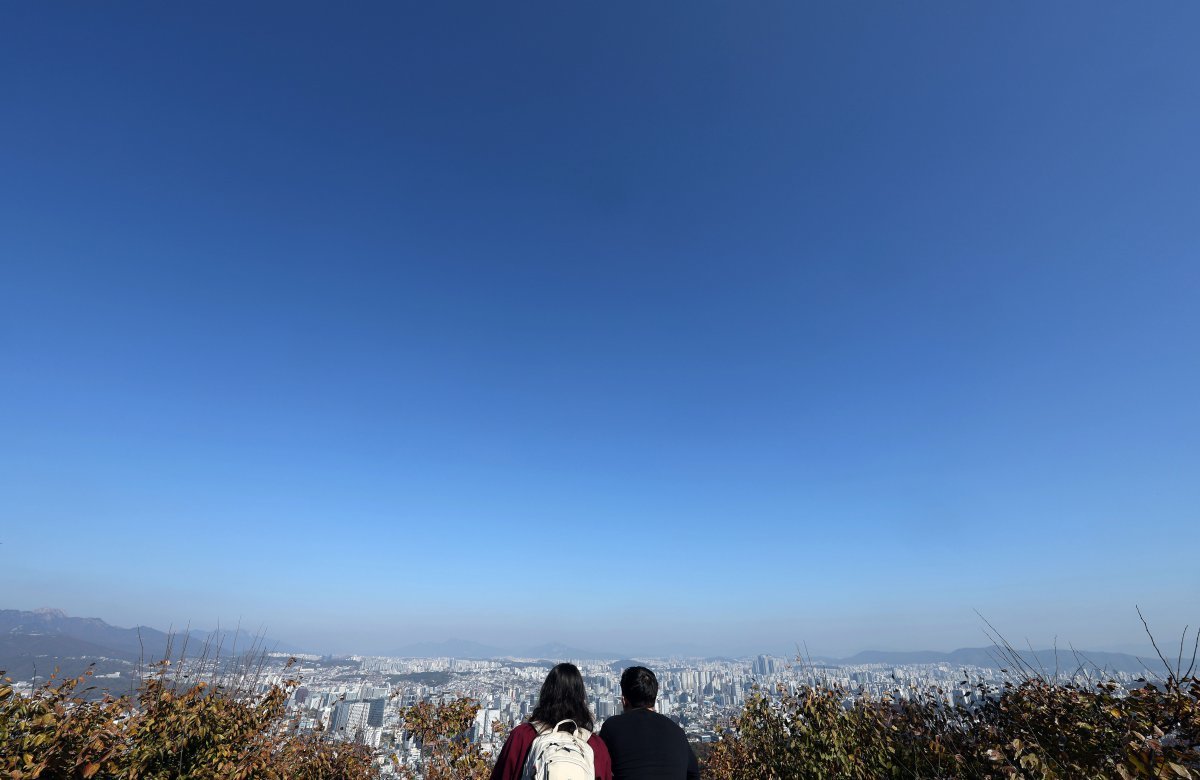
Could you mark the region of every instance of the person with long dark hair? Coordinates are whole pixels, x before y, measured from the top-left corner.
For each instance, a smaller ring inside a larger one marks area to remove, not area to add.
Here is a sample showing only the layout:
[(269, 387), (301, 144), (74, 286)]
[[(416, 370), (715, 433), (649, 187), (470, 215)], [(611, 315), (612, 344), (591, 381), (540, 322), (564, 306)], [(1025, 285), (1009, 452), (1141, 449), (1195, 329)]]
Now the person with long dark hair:
[(588, 706), (585, 685), (579, 669), (571, 663), (560, 663), (550, 670), (541, 688), (537, 705), (527, 721), (514, 728), (502, 748), (490, 780), (521, 780), (527, 760), (536, 739), (553, 734), (555, 730), (572, 733), (585, 740), (592, 752), (595, 780), (612, 780), (610, 758), (604, 742), (593, 733), (594, 719)]

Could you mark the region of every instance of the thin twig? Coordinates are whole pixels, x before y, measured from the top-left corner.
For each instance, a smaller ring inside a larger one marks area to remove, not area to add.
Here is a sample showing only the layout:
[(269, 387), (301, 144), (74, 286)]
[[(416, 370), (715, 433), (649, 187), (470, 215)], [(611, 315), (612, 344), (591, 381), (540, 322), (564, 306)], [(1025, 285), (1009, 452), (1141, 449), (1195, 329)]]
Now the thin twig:
[(1047, 681), (1047, 672), (1044, 665), (1041, 661), (1027, 636), (1026, 639), (1026, 643), (1030, 653), (1032, 661), (1036, 662), (1041, 671), (1041, 678), (1043, 682)]
[(1192, 658), (1188, 668), (1187, 673), (1183, 676), (1186, 678), (1191, 678), (1196, 665), (1197, 651), (1200, 650), (1200, 627), (1198, 627), (1195, 633), (1195, 641)]
[(1177, 680), (1172, 673), (1171, 665), (1166, 660), (1158, 646), (1138, 605), (1134, 605), (1137, 612), (1147, 634), (1160, 660), (1163, 664), (1168, 673), (1168, 678), (1166, 682), (1169, 686)]
[(1186, 625), (1181, 635), (1180, 644), (1175, 671), (1176, 677), (1178, 680), (1182, 667), (1182, 661), (1184, 645), (1186, 638), (1187, 630), (1188, 632), (1190, 626)]

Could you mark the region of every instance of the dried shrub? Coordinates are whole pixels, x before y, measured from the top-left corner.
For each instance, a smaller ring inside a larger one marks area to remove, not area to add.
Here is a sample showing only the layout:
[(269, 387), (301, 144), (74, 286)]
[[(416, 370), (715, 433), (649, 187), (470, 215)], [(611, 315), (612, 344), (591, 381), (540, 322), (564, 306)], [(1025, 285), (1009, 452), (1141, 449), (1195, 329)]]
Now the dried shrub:
[(472, 699), (463, 698), (443, 703), (421, 702), (402, 711), (401, 716), (404, 726), (420, 746), (422, 757), (419, 769), (408, 767), (400, 768), (401, 777), (408, 779), (420, 777), (426, 780), (486, 780), (491, 776), (492, 762), (482, 752), (479, 745), (470, 739), (469, 733), (479, 710), (479, 704)]
[(839, 688), (804, 687), (794, 692), (780, 689), (776, 698), (758, 692), (713, 747), (706, 762), (705, 775), (712, 780), (873, 778), (1123, 778), (1200, 778), (1200, 681), (1191, 678), (1168, 685), (1147, 685), (1124, 696), (1113, 683), (1085, 687), (1035, 678), (1009, 685), (974, 708), (948, 706), (935, 696), (913, 701), (854, 697)]
[(154, 675), (145, 679), (135, 695), (89, 701), (82, 696), (88, 676), (60, 681), (52, 679), (28, 696), (17, 694), (7, 678), (0, 686), (0, 778), (119, 778), (155, 780), (181, 777), (225, 779), (372, 780), (379, 776), (363, 748), (327, 740), (318, 735), (298, 735), (286, 715), (286, 699), (297, 683), (292, 679), (261, 694), (200, 683), (180, 687), (168, 676), (165, 662)]

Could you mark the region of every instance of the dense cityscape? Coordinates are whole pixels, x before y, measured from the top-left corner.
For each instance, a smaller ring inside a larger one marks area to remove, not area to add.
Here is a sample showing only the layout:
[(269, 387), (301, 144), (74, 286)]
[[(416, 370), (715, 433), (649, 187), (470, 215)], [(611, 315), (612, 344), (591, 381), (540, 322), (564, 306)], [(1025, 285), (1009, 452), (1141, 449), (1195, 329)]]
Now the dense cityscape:
[[(388, 775), (419, 761), (419, 747), (403, 726), (400, 711), (421, 701), (444, 702), (468, 696), (481, 706), (468, 736), (488, 754), (499, 751), (506, 728), (496, 731), (494, 723), (510, 728), (529, 716), (535, 706), (539, 688), (553, 662), (543, 660), (361, 657), (340, 658), (301, 656), (288, 668), (286, 654), (272, 654), (257, 683), (264, 688), (291, 679), (298, 680), (288, 704), (300, 732), (320, 731), (337, 739), (370, 746), (381, 773)], [(814, 665), (787, 658), (762, 655), (752, 659), (643, 659), (657, 674), (661, 685), (657, 709), (680, 724), (693, 743), (711, 742), (756, 690), (776, 693), (806, 685), (835, 687), (844, 692), (847, 705), (857, 696), (936, 697), (947, 705), (969, 706), (998, 691), (1008, 676), (998, 668), (971, 666), (965, 668), (947, 663), (911, 664)], [(625, 661), (576, 660), (589, 690), (590, 704), (600, 729), (605, 719), (621, 712), (619, 677)], [(1132, 684), (1135, 677), (1122, 671), (1110, 675), (1119, 682)]]
[(627, 657), (587, 652), (558, 644), (506, 651), (469, 642), (428, 643), (396, 651), (394, 655), (324, 655), (283, 652), (263, 639), (237, 631), (174, 635), (146, 627), (121, 629), (96, 618), (78, 618), (50, 608), (30, 611), (0, 610), (0, 670), (18, 696), (45, 700), (60, 683), (87, 674), (78, 693), (86, 700), (125, 696), (133, 703), (128, 716), (145, 710), (146, 679), (162, 679), (178, 690), (224, 691), (251, 707), (270, 700), (279, 737), (317, 745), (368, 762), (378, 776), (423, 776), (436, 749), (423, 740), (422, 721), (431, 711), (454, 712), (448, 730), (439, 733), (470, 752), (478, 770), (499, 751), (509, 730), (531, 717), (548, 671), (560, 660), (578, 665), (597, 729), (623, 710), (619, 678), (628, 666), (647, 665), (658, 675), (657, 710), (678, 724), (700, 757), (730, 745), (714, 745), (736, 720), (755, 710), (745, 705), (759, 692), (774, 699), (780, 711), (792, 705), (784, 696), (818, 688), (832, 691), (832, 710), (859, 711), (858, 703), (909, 702), (925, 712), (964, 707), (972, 720), (995, 708), (979, 706), (999, 699), (1007, 683), (1039, 678), (1074, 684), (1079, 691), (1109, 690), (1096, 683), (1116, 681), (1113, 697), (1128, 700), (1127, 692), (1183, 671), (1147, 668), (1148, 659), (1119, 653), (1063, 648), (1016, 650), (1001, 639), (992, 646), (945, 651), (863, 651), (848, 658), (765, 655), (749, 657)]

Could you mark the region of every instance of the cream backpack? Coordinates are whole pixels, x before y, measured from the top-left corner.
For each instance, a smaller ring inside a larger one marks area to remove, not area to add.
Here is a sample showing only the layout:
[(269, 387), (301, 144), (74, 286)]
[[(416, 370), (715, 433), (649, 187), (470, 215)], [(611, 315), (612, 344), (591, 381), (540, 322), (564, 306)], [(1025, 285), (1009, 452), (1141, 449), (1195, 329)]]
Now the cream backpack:
[[(595, 780), (594, 757), (592, 748), (588, 743), (591, 734), (571, 720), (563, 720), (551, 727), (538, 723), (533, 724), (538, 733), (532, 744), (521, 776), (522, 780)], [(565, 723), (576, 727), (571, 731), (559, 731)]]

